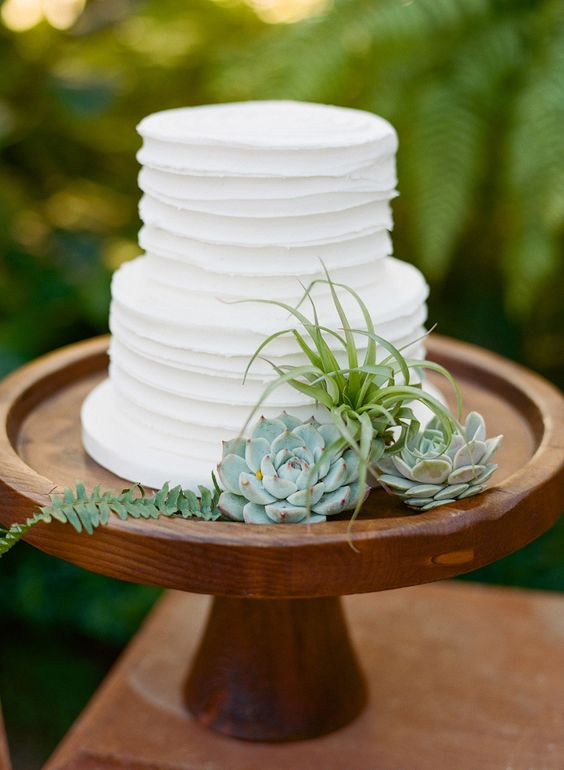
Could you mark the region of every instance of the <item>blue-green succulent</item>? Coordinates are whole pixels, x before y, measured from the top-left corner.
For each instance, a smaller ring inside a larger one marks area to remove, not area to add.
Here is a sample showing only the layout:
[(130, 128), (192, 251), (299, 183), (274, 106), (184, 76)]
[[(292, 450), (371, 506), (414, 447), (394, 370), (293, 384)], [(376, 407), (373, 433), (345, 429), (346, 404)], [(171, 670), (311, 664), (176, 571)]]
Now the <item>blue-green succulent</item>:
[(502, 440), (502, 436), (487, 439), (484, 419), (478, 412), (470, 412), (461, 432), (453, 434), (449, 443), (446, 439), (440, 420), (434, 417), (423, 431), (419, 431), (407, 441), (406, 446), (397, 454), (385, 455), (376, 465), (380, 473), (377, 480), (390, 494), (397, 495), (409, 506), (424, 511), (480, 493), (498, 466), (491, 461)]
[(313, 418), (305, 422), (284, 412), (274, 419), (260, 418), (249, 439), (240, 438), (223, 443), (223, 457), (217, 469), (224, 488), (218, 502), (218, 508), (224, 516), (233, 520), (259, 524), (310, 522), (322, 522), (329, 516), (354, 509), (360, 497), (368, 495), (369, 487), (359, 484), (359, 459), (356, 453), (346, 445), (334, 424), (320, 424)]

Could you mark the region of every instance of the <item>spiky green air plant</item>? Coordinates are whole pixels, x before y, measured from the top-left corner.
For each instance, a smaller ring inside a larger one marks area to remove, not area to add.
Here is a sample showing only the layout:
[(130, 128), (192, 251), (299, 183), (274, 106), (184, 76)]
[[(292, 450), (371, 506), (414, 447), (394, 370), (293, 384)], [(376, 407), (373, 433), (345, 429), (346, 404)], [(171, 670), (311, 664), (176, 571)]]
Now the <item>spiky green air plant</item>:
[(502, 440), (502, 435), (487, 440), (484, 418), (478, 413), (472, 412), (468, 415), (462, 434), (453, 435), (448, 441), (439, 421), (435, 417), (423, 431), (418, 431), (408, 439), (404, 448), (397, 454), (381, 458), (376, 465), (379, 472), (378, 481), (391, 494), (399, 496), (408, 506), (424, 511), (478, 494), (484, 490), (486, 483), (498, 467), (491, 461)]
[[(419, 402), (427, 406), (435, 416), (448, 442), (453, 434), (460, 431), (457, 421), (444, 405), (422, 389), (420, 383), (411, 383), (412, 369), (431, 369), (443, 375), (454, 388), (459, 415), (461, 411), (461, 398), (458, 386), (448, 371), (436, 363), (406, 358), (393, 344), (376, 334), (370, 312), (358, 293), (346, 285), (333, 282), (324, 265), (325, 278), (315, 280), (304, 289), (304, 296), (296, 307), (274, 300), (243, 300), (278, 306), (287, 311), (298, 323), (298, 328), (287, 328), (271, 334), (256, 350), (248, 364), (245, 377), (253, 363), (274, 339), (291, 334), (308, 362), (303, 365), (278, 366), (270, 362), (279, 377), (267, 386), (247, 421), (247, 425), (275, 389), (286, 383), (326, 408), (339, 437), (359, 459), (358, 482), (361, 489), (365, 487), (368, 474), (385, 453), (399, 452), (405, 445), (414, 416), (409, 403)], [(311, 291), (317, 283), (329, 286), (332, 300), (341, 324), (341, 330), (337, 331), (320, 324)], [(352, 328), (336, 289), (341, 289), (353, 297), (364, 320), (364, 329)], [(366, 336), (366, 349), (362, 362), (355, 335)], [(311, 304), (313, 318), (308, 318), (299, 308), (307, 298)], [(345, 353), (347, 365), (341, 368), (334, 351), (335, 346)], [(351, 518), (351, 523), (359, 511), (365, 496), (360, 493)], [(377, 346), (386, 350), (387, 356), (377, 364)]]
[(284, 412), (274, 419), (260, 418), (249, 439), (239, 438), (224, 443), (222, 460), (218, 466), (218, 472), (225, 489), (218, 500), (218, 508), (224, 516), (237, 521), (260, 524), (308, 522), (312, 523), (325, 521), (326, 517), (354, 509), (367, 495), (369, 488), (359, 482), (360, 461), (354, 451), (348, 447), (334, 424), (321, 425), (313, 418), (305, 422)]

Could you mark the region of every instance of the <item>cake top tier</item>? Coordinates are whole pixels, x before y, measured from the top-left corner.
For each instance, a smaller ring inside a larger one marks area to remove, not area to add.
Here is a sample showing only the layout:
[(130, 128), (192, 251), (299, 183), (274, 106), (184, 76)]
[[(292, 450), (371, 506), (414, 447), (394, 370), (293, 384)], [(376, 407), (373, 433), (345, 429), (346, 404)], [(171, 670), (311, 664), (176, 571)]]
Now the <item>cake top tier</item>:
[(289, 101), (254, 101), (174, 109), (155, 113), (142, 120), (138, 126), (138, 131), (145, 139), (176, 143), (289, 150), (337, 148), (375, 144), (384, 145), (386, 150), (394, 153), (397, 146), (397, 137), (394, 129), (385, 119), (364, 111), (313, 103)]

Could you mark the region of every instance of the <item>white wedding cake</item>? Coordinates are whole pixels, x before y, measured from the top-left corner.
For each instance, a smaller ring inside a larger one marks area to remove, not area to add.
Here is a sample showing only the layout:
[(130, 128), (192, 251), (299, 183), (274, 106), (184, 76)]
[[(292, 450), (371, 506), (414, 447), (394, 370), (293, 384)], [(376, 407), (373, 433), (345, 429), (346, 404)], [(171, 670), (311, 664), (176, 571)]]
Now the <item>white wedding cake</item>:
[[(159, 488), (166, 480), (191, 487), (208, 482), (221, 454), (221, 441), (237, 436), (266, 385), (275, 375), (268, 361), (257, 359), (244, 385), (241, 378), (251, 355), (269, 333), (296, 325), (286, 310), (269, 304), (236, 302), (251, 298), (272, 299), (295, 305), (303, 295), (303, 286), (322, 275), (322, 260), (334, 280), (357, 289), (370, 310), (378, 333), (415, 357), (424, 357), (423, 336), (428, 288), (419, 270), (392, 257), (390, 200), (395, 196), (397, 134), (384, 119), (366, 112), (323, 105), (284, 101), (263, 101), (169, 110), (146, 117), (137, 128), (144, 141), (138, 157), (142, 165), (139, 181), (142, 191), (140, 245), (145, 253), (117, 270), (112, 283), (110, 376), (87, 397), (82, 410), (83, 441), (86, 451), (100, 464), (126, 479)], [(287, 385), (273, 392), (260, 413), (273, 417), (283, 409), (306, 419), (315, 411), (313, 402)], [(263, 352), (275, 365), (304, 362), (291, 335), (277, 338)], [(326, 284), (317, 284), (313, 292), (321, 322), (335, 330), (341, 327)], [(340, 295), (353, 324), (364, 326), (358, 307), (347, 292)], [(358, 335), (359, 347), (366, 348), (367, 338)], [(339, 342), (328, 336), (328, 343), (337, 350)], [(307, 302), (300, 309), (310, 314)]]

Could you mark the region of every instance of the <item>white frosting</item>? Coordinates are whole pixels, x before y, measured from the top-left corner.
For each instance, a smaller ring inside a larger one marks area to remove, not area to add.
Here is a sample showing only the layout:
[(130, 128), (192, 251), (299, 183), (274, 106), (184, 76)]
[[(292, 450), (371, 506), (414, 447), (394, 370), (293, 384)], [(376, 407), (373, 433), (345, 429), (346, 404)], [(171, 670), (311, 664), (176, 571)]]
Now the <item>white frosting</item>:
[[(193, 331), (201, 337), (197, 347), (206, 347), (215, 328), (222, 334), (240, 337), (243, 331), (248, 331), (254, 346), (267, 335), (282, 327), (297, 325), (297, 321), (291, 319), (287, 310), (252, 300), (253, 294), (248, 292), (240, 298), (243, 302), (232, 301), (231, 297), (212, 296), (200, 293), (197, 286), (190, 290), (152, 282), (148, 275), (146, 258), (142, 257), (124, 264), (114, 275), (112, 286), (113, 307), (133, 323), (148, 325), (164, 324), (168, 330), (174, 326), (181, 344), (190, 347), (183, 336)], [(375, 263), (371, 272), (367, 270), (365, 283), (360, 292), (376, 324), (382, 324), (415, 312), (427, 298), (428, 288), (420, 272), (413, 266), (390, 257)], [(341, 325), (327, 285), (316, 285), (312, 291), (321, 319), (336, 328)], [(341, 302), (349, 316), (353, 328), (363, 325), (361, 312), (353, 296), (341, 290)], [(296, 279), (296, 289), (292, 300), (298, 302), (303, 295), (301, 284)], [(261, 299), (258, 280), (256, 299)], [(305, 303), (301, 310), (308, 311)]]
[[(110, 326), (115, 338), (130, 350), (150, 360), (205, 374), (216, 375), (220, 373), (235, 379), (240, 380), (249, 360), (250, 354), (228, 354), (221, 350), (215, 353), (176, 346), (172, 344), (166, 332), (157, 338), (151, 338), (143, 334), (133, 331), (118, 320), (116, 314), (112, 313)], [(402, 331), (409, 329), (410, 333), (393, 340), (394, 344), (400, 348), (422, 338), (425, 330), (417, 323), (425, 321), (426, 309), (424, 305), (414, 315), (400, 319), (392, 325), (387, 325), (391, 330)], [(304, 362), (301, 353), (292, 348), (292, 352), (286, 355), (278, 349), (269, 351), (270, 360), (275, 361), (279, 366), (292, 365), (299, 365)], [(248, 375), (249, 379), (264, 379), (272, 374), (272, 368), (264, 359), (259, 357), (255, 361)], [(343, 351), (333, 350), (338, 362), (344, 365), (346, 357)], [(359, 351), (363, 354), (365, 350), (366, 340), (359, 338)], [(424, 349), (419, 349), (411, 354), (415, 357), (424, 357)], [(384, 333), (385, 338), (391, 339), (391, 335)]]
[(343, 176), (279, 176), (275, 177), (247, 174), (243, 176), (205, 173), (194, 174), (182, 173), (144, 166), (139, 173), (139, 188), (156, 196), (161, 195), (178, 199), (221, 200), (236, 200), (241, 201), (263, 199), (283, 200), (311, 195), (345, 191), (356, 192), (387, 192), (394, 189), (397, 183), (395, 160), (395, 155), (390, 155), (377, 161), (359, 172)]
[[(84, 446), (98, 462), (130, 480), (158, 487), (167, 480), (188, 485), (206, 482), (221, 452), (221, 441), (237, 436), (274, 373), (270, 362), (257, 358), (244, 385), (241, 378), (251, 355), (270, 333), (300, 325), (283, 306), (246, 301), (255, 297), (296, 306), (310, 281), (321, 323), (338, 331), (343, 327), (323, 278), (323, 263), (334, 279), (356, 290), (370, 310), (377, 332), (414, 357), (424, 357), (424, 328), (428, 287), (417, 269), (390, 256), (391, 200), (395, 195), (396, 132), (386, 121), (368, 113), (321, 105), (290, 102), (258, 102), (172, 110), (149, 116), (138, 127), (144, 141), (138, 157), (143, 165), (139, 179), (142, 191), (140, 244), (146, 254), (124, 265), (113, 275), (110, 325), (112, 335), (110, 377), (89, 396), (82, 409)], [(323, 415), (307, 397), (286, 385), (275, 390), (261, 407), (260, 413), (273, 417), (284, 408), (303, 418)], [(276, 367), (306, 362), (291, 334), (274, 339), (264, 354)], [(348, 291), (338, 291), (353, 328), (365, 328), (360, 308)], [(346, 357), (336, 337), (326, 337), (339, 363), (346, 367)], [(367, 336), (355, 334), (361, 355), (367, 348)], [(302, 302), (300, 311), (311, 315), (309, 301)], [(388, 355), (380, 348), (378, 360)]]
[(289, 101), (251, 101), (243, 103), (231, 103), (174, 109), (154, 113), (143, 119), (138, 126), (138, 131), (147, 143), (154, 140), (161, 141), (167, 146), (177, 143), (186, 146), (225, 148), (231, 150), (240, 148), (255, 151), (259, 149), (297, 150), (308, 157), (314, 149), (335, 148), (345, 153), (366, 145), (372, 146), (371, 158), (379, 157), (386, 152), (395, 152), (397, 145), (396, 131), (383, 118), (367, 112), (328, 105)]
[(257, 246), (283, 244), (287, 245), (325, 242), (343, 239), (384, 229), (392, 229), (391, 208), (387, 201), (377, 201), (341, 210), (309, 215), (297, 216), (255, 217), (221, 216), (185, 209), (178, 209), (171, 205), (145, 194), (140, 202), (139, 209), (140, 217), (147, 225), (167, 230), (179, 236), (203, 239), (212, 232), (216, 243)]
[(328, 106), (290, 102), (248, 102), (244, 104), (217, 105), (166, 111), (149, 116), (139, 124), (138, 129), (145, 141), (137, 159), (145, 166), (174, 171), (214, 173), (225, 175), (297, 176), (339, 176), (361, 171), (378, 160), (394, 154), (397, 148), (397, 136), (392, 126), (383, 119), (365, 112)]
[(163, 229), (144, 226), (139, 233), (140, 246), (148, 252), (199, 266), (213, 273), (223, 273), (255, 277), (263, 275), (292, 276), (296, 277), (319, 272), (321, 258), (329, 271), (365, 263), (371, 259), (389, 255), (392, 248), (388, 231), (381, 230), (338, 241), (326, 243), (271, 245), (267, 247), (246, 246), (214, 243), (214, 232), (209, 233), (207, 240), (181, 237)]

